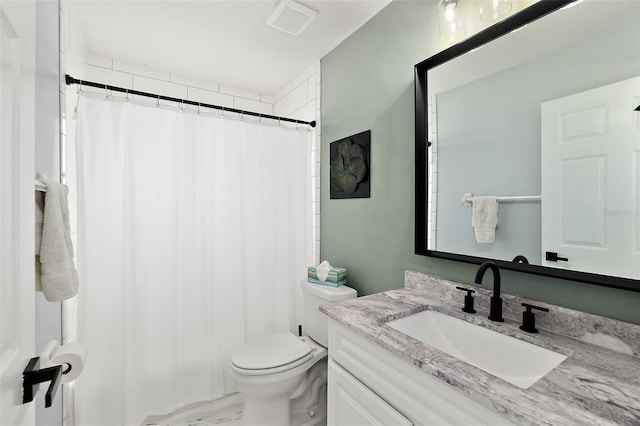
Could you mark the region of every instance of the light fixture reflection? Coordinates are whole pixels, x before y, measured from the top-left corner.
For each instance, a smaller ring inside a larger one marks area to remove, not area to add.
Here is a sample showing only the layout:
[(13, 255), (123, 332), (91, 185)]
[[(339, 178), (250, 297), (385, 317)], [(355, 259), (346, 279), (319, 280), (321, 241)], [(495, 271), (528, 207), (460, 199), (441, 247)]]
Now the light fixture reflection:
[(512, 0), (480, 0), (480, 19), (487, 21), (496, 21), (501, 19), (508, 15), (512, 8)]
[(465, 37), (467, 30), (463, 23), (462, 16), (461, 0), (440, 0), (438, 3), (438, 11), (441, 40), (448, 42), (455, 42), (460, 40)]

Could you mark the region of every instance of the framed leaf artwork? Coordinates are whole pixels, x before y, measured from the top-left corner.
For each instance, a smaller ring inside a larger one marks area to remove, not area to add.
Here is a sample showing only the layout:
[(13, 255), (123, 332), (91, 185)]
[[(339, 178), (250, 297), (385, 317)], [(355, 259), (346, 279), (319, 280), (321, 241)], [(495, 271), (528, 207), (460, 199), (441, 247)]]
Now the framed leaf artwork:
[(330, 199), (366, 198), (370, 198), (370, 141), (371, 131), (369, 130), (330, 143)]

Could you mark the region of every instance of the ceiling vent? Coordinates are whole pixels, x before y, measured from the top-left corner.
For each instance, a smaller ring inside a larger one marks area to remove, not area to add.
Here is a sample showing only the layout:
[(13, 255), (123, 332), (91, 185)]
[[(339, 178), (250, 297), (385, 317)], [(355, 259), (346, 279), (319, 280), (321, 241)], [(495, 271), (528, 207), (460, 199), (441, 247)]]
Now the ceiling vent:
[(271, 15), (267, 18), (266, 23), (274, 28), (289, 34), (296, 36), (303, 32), (316, 17), (317, 12), (307, 7), (289, 0), (281, 0), (277, 5)]

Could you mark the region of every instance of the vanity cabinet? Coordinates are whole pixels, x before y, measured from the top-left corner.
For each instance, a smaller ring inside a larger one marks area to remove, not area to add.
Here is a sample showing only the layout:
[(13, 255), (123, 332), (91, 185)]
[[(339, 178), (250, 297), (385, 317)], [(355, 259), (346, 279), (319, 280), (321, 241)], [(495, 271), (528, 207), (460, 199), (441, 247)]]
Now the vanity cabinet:
[(370, 341), (348, 329), (334, 320), (330, 320), (329, 331), (329, 355), (328, 408), (327, 425), (332, 426), (351, 425), (355, 426), (370, 425), (481, 425), (513, 425), (510, 421), (449, 385), (422, 371)]
[(341, 367), (334, 361), (330, 359), (328, 370), (329, 404), (332, 408), (328, 417), (328, 425), (385, 425), (412, 426), (412, 422)]

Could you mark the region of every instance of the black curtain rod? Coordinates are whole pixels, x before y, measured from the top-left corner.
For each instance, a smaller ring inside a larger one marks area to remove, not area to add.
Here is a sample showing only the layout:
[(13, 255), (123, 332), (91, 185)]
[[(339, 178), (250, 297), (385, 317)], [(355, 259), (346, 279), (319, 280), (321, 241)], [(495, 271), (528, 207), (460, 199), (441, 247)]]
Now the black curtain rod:
[(316, 126), (316, 121), (310, 121), (310, 122), (289, 118), (260, 113), (215, 105), (182, 99), (130, 89), (78, 79), (66, 74), (65, 79), (66, 85), (78, 84), (112, 91), (147, 97), (159, 100), (169, 101), (177, 103), (198, 106), (251, 116), (299, 124), (308, 125), (313, 128)]

